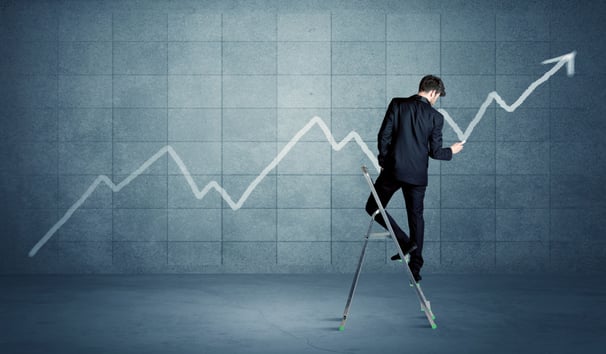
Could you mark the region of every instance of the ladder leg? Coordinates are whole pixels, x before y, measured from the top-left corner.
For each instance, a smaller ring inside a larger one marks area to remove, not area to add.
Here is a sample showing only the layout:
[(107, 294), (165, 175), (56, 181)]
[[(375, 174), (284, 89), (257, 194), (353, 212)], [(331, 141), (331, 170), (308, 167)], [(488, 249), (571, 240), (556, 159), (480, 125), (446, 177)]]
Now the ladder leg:
[(421, 309), (425, 314), (429, 321), (433, 329), (437, 328), (437, 326), (434, 321), (435, 320), (435, 316), (431, 308), (429, 300), (427, 300), (420, 286), (420, 284), (416, 283), (414, 287), (419, 297), (421, 304)]
[[(421, 288), (419, 283), (416, 282), (412, 273), (407, 263), (405, 263), (404, 267), (409, 277), (409, 280), (415, 290), (421, 305), (421, 309), (425, 314), (433, 330), (437, 328), (434, 320), (435, 316), (430, 308), (429, 302), (426, 298)], [(401, 249), (393, 232), (390, 232), (393, 240), (400, 255), (403, 260), (404, 258)]]
[[(435, 316), (432, 311), (431, 308), (430, 301), (426, 298), (425, 297), (420, 285), (418, 282), (416, 285), (412, 285), (412, 283), (411, 282), (411, 287), (415, 286), (419, 288), (418, 289), (420, 293), (422, 298), (424, 298), (427, 306), (426, 306), (430, 312), (430, 314), (433, 320), (435, 320)], [(423, 306), (423, 302), (424, 301), (420, 300), (421, 310), (423, 312), (425, 312), (425, 308)]]
[[(419, 292), (421, 293), (421, 298), (419, 298), (421, 309), (422, 312), (426, 311), (425, 310), (423, 306), (423, 302), (422, 297), (423, 299), (424, 298), (427, 304), (427, 308), (431, 311), (430, 301), (426, 299), (423, 292), (422, 291), (420, 283), (416, 283), (412, 281), (409, 280), (409, 284), (411, 288), (415, 286), (419, 288)], [(410, 255), (406, 255), (405, 257), (405, 261), (408, 265), (409, 261)], [(431, 312), (432, 319), (435, 320), (435, 315)], [(402, 263), (402, 260), (397, 261), (401, 263)]]
[(364, 260), (369, 238), (374, 220), (374, 218), (378, 212), (377, 210), (372, 216), (368, 230), (366, 234), (364, 244), (360, 256), (358, 264), (352, 283), (341, 322), (339, 328), (340, 332), (344, 330), (345, 325), (349, 312), (358, 281), (361, 270)]

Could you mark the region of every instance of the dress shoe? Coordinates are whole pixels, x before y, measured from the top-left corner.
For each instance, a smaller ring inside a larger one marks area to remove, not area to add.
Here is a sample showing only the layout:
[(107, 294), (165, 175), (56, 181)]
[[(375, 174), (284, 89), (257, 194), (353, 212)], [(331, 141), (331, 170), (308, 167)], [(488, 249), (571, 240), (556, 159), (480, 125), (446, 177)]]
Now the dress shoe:
[[(405, 255), (413, 251), (417, 248), (417, 245), (413, 242), (409, 242), (402, 247), (402, 253)], [(401, 258), (399, 253), (398, 253), (391, 257), (392, 258), (390, 259), (394, 261), (402, 259)]]

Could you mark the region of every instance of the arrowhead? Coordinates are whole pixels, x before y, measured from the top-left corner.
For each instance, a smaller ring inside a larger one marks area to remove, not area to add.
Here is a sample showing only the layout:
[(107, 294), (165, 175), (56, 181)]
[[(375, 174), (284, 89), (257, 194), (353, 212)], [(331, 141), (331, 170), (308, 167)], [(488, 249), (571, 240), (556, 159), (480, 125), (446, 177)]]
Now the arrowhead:
[(566, 64), (567, 70), (567, 74), (570, 78), (574, 75), (575, 71), (574, 66), (574, 62), (576, 54), (576, 50), (569, 53), (555, 58), (554, 58), (543, 61), (542, 64), (556, 63), (560, 64), (558, 63)]

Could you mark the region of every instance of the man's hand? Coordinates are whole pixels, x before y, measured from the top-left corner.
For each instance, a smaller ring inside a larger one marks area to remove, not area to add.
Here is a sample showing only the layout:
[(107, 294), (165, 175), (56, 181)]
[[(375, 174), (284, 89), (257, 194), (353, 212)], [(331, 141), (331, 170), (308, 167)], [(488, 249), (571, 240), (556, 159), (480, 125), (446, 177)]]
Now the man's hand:
[(453, 144), (450, 148), (451, 148), (453, 154), (457, 154), (458, 153), (463, 149), (463, 145), (464, 145), (466, 141), (461, 141), (463, 142), (458, 142)]

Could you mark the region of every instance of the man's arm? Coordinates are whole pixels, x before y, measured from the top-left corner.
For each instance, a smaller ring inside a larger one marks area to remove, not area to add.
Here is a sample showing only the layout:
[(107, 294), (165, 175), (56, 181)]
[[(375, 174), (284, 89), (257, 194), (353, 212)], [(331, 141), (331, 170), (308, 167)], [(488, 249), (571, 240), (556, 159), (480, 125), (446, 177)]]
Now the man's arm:
[(384, 162), (387, 157), (392, 140), (392, 135), (395, 116), (395, 104), (393, 98), (388, 107), (380, 129), (378, 135), (378, 162), (381, 167), (384, 167)]
[(439, 113), (437, 113), (434, 119), (434, 128), (431, 134), (429, 142), (430, 147), (429, 152), (429, 156), (434, 159), (439, 160), (451, 160), (455, 149), (449, 148), (442, 148), (442, 129), (444, 124), (444, 120), (443, 116)]

